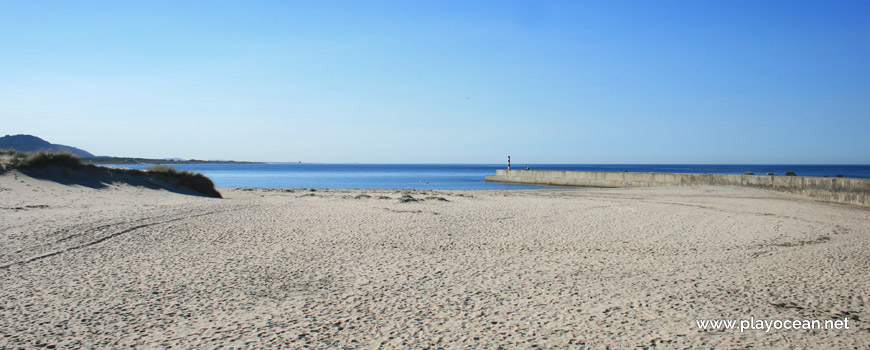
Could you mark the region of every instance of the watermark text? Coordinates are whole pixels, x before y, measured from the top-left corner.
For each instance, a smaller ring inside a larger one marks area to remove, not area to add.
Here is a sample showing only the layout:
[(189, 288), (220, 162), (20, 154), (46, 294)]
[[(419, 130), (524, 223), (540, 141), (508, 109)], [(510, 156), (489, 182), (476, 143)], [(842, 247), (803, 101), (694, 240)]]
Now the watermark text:
[(783, 320), (774, 320), (756, 319), (753, 317), (749, 319), (729, 319), (707, 320), (695, 320), (698, 329), (703, 330), (730, 330), (737, 329), (741, 332), (748, 330), (762, 330), (766, 332), (774, 330), (848, 330), (850, 326), (848, 318), (825, 320), (793, 320), (789, 319)]

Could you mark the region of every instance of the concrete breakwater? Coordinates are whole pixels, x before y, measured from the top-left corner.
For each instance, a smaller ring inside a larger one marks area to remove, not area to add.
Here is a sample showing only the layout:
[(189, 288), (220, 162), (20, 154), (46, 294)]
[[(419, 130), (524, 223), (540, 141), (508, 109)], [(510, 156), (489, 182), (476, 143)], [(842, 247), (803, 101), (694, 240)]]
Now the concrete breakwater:
[(688, 186), (695, 185), (717, 185), (750, 187), (802, 195), (833, 202), (870, 206), (870, 179), (850, 178), (759, 175), (701, 174), (671, 173), (605, 172), (577, 171), (502, 170), (501, 170), (497, 170), (495, 175), (487, 175), (485, 181), (563, 186), (608, 187)]

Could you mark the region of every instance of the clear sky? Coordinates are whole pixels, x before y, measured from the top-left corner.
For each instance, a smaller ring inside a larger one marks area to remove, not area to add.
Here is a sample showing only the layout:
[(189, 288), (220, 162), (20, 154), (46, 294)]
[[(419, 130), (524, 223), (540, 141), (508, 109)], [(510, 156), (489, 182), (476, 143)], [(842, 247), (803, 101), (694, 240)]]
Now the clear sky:
[(0, 134), (32, 134), (53, 142), (79, 147), (98, 155), (277, 161), (394, 163), (502, 163), (508, 154), (518, 163), (870, 163), (870, 1), (486, 1), (301, 1), (0, 1)]

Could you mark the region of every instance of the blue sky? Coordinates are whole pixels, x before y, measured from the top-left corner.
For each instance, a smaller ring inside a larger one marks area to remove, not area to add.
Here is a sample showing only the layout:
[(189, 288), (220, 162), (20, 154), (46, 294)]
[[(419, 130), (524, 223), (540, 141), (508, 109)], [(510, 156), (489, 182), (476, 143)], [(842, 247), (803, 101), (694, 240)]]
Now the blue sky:
[(508, 154), (519, 163), (870, 163), (870, 1), (493, 1), (481, 2), (459, 1), (306, 1), (0, 1), (0, 134), (33, 134), (53, 142), (76, 146), (99, 155), (278, 161), (398, 163), (502, 163)]

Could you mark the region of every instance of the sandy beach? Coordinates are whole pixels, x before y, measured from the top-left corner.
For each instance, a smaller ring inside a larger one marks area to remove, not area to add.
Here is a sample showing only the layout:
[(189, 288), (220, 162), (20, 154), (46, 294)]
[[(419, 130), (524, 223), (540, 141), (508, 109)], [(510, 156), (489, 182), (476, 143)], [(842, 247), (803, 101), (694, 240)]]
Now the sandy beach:
[[(821, 202), (793, 195), (736, 187), (683, 187), (611, 189), (558, 189), (503, 191), (454, 191), (219, 189), (225, 199), (213, 199), (125, 185), (97, 189), (34, 179), (12, 170), (0, 177), (0, 348), (118, 348), (122, 347), (231, 348), (602, 348), (867, 348), (870, 336), (870, 208)], [(849, 320), (849, 329), (793, 330), (699, 330), (696, 320)]]

